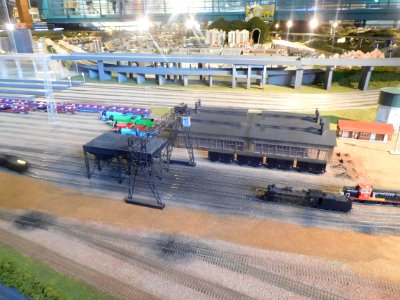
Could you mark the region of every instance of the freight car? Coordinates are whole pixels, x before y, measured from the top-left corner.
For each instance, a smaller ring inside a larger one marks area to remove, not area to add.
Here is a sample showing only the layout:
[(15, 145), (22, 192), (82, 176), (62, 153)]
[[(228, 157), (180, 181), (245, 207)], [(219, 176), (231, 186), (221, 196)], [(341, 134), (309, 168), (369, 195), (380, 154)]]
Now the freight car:
[(299, 190), (295, 190), (291, 187), (280, 188), (273, 184), (268, 186), (266, 190), (258, 190), (258, 194), (263, 200), (272, 202), (283, 203), (301, 206), (312, 207), (326, 210), (330, 210), (344, 212), (349, 212), (352, 207), (352, 203), (350, 199), (345, 195), (338, 195), (327, 193), (317, 189)]
[(372, 185), (360, 183), (355, 187), (343, 187), (343, 193), (347, 196), (353, 201), (365, 203), (386, 204), (396, 205), (400, 205), (400, 190), (392, 190), (374, 189)]
[(209, 151), (208, 152), (208, 157), (210, 161), (214, 162), (233, 163), (234, 159), (234, 153), (233, 155), (232, 151), (224, 150), (211, 150)]
[(239, 165), (246, 165), (256, 167), (264, 167), (272, 169), (290, 170), (301, 172), (306, 172), (316, 174), (321, 174), (325, 173), (327, 161), (308, 158), (300, 158), (278, 155), (255, 153), (239, 151), (216, 149), (212, 149), (208, 151), (208, 157), (211, 162), (218, 162), (231, 163), (235, 162)]

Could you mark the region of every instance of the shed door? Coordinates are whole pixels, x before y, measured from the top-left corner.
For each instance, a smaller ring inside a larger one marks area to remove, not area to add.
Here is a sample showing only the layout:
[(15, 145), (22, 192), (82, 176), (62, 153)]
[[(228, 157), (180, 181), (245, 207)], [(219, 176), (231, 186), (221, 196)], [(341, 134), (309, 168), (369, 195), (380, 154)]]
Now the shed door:
[(375, 133), (371, 133), (370, 138), (371, 142), (372, 141), (376, 140), (376, 134)]
[(360, 133), (359, 134), (358, 139), (363, 140), (369, 140), (371, 135), (370, 133), (362, 132)]

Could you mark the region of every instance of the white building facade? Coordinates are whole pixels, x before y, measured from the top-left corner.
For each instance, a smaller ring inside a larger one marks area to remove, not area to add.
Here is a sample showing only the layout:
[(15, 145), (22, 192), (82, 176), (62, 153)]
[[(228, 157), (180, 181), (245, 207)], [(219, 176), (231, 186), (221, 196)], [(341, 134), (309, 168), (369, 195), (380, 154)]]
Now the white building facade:
[(209, 45), (213, 47), (219, 47), (224, 45), (225, 43), (226, 36), (226, 32), (221, 30), (216, 29), (212, 29), (210, 30), (206, 30), (205, 43), (207, 45)]

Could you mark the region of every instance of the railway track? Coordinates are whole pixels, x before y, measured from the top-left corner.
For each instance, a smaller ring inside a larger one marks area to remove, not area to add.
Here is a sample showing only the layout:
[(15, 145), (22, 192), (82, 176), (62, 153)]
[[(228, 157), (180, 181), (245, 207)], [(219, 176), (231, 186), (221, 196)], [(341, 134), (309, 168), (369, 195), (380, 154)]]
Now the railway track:
[[(359, 209), (362, 205), (354, 205), (354, 212), (360, 211), (360, 214), (354, 213), (343, 216), (326, 212), (317, 212), (313, 209), (309, 209), (263, 203), (254, 196), (255, 187), (265, 187), (269, 182), (281, 185), (291, 185), (301, 189), (314, 188), (321, 188), (325, 190), (339, 190), (338, 180), (321, 182), (319, 177), (315, 176), (315, 181), (309, 179), (315, 175), (306, 176), (294, 173), (288, 178), (286, 172), (281, 172), (242, 167), (227, 166), (222, 164), (199, 163), (195, 170), (179, 166), (171, 165), (171, 170), (159, 184), (164, 202), (168, 203), (215, 211), (266, 218), (274, 218), (320, 226), (327, 226), (335, 228), (352, 228), (364, 232), (374, 230), (393, 233), (398, 232), (399, 218), (388, 209), (381, 210), (368, 214)], [(85, 170), (82, 157), (82, 145), (107, 127), (100, 124), (92, 114), (80, 114), (73, 116), (62, 116), (64, 124), (61, 128), (54, 127), (49, 132), (46, 121), (47, 115), (38, 112), (26, 117), (18, 116), (19, 123), (12, 123), (16, 116), (5, 114), (5, 131), (0, 138), (0, 145), (4, 151), (19, 153), (32, 161), (32, 171), (28, 174), (32, 177), (53, 182), (67, 186), (95, 192), (114, 191), (124, 197), (128, 188), (109, 180), (108, 176), (114, 176), (111, 171), (106, 171), (100, 175), (95, 172), (91, 180), (77, 180), (84, 177)], [(136, 192), (145, 196), (151, 196), (143, 180), (139, 179)], [(38, 125), (39, 130), (31, 130)], [(180, 154), (179, 158), (186, 158)], [(195, 194), (197, 199), (192, 199)]]
[(259, 93), (208, 91), (184, 89), (180, 90), (164, 87), (149, 87), (95, 84), (89, 83), (82, 86), (74, 87), (61, 92), (55, 93), (57, 100), (64, 101), (83, 102), (87, 101), (99, 103), (109, 103), (112, 98), (115, 103), (122, 104), (133, 101), (137, 104), (150, 105), (171, 106), (175, 105), (180, 101), (184, 101), (192, 105), (197, 99), (201, 99), (204, 105), (211, 106), (239, 107), (275, 110), (286, 110), (309, 111), (318, 107), (322, 110), (335, 109), (338, 107), (346, 108), (375, 107), (378, 100), (378, 93), (377, 91), (336, 94), (320, 94), (317, 99), (314, 95), (301, 94), (279, 95), (271, 95)]
[(39, 245), (16, 236), (4, 230), (0, 229), (0, 239), (3, 243), (28, 256), (38, 260), (44, 263), (57, 271), (61, 272), (75, 278), (83, 281), (97, 289), (105, 293), (121, 299), (147, 299), (152, 300), (157, 298), (145, 292), (119, 281), (112, 277), (99, 272), (87, 266), (83, 266), (48, 249)]
[[(176, 181), (167, 177), (159, 183), (159, 189), (164, 195), (163, 200), (167, 203), (174, 203), (178, 205), (186, 205), (200, 208), (208, 210), (215, 210), (226, 213), (276, 219), (289, 221), (297, 223), (304, 223), (306, 220), (309, 225), (343, 229), (351, 229), (363, 232), (379, 232), (400, 233), (400, 219), (397, 217), (388, 219), (388, 216), (384, 215), (380, 218), (368, 219), (362, 216), (328, 212), (322, 212), (316, 209), (296, 207), (284, 205), (265, 203), (257, 200), (250, 189), (247, 194), (239, 193), (233, 188), (238, 184), (232, 181), (232, 186), (226, 186), (223, 191), (216, 192), (216, 189), (220, 189), (224, 184), (216, 179), (204, 181), (191, 182), (189, 178), (183, 178), (182, 174), (181, 184), (176, 184)], [(79, 187), (84, 190), (93, 188), (93, 181), (89, 181), (83, 184), (81, 180), (74, 179), (82, 175), (82, 171), (69, 171), (64, 163), (63, 167), (57, 168), (43, 166), (42, 171), (46, 171), (53, 170), (56, 174), (61, 172), (69, 174), (71, 179), (64, 177), (58, 179), (50, 175), (46, 176), (40, 175), (35, 177), (74, 187)], [(99, 188), (99, 192), (106, 190), (119, 190), (124, 196), (127, 188), (116, 183), (110, 183), (108, 179), (96, 174), (92, 180), (96, 180), (102, 179), (98, 184)], [(139, 178), (138, 183), (137, 193), (151, 197), (150, 193), (147, 189), (144, 181)], [(209, 185), (214, 181), (214, 186), (199, 194), (202, 186)], [(198, 195), (196, 199), (192, 199), (194, 194)], [(178, 169), (173, 172), (179, 174)], [(214, 200), (218, 197), (218, 203)], [(37, 166), (33, 165), (36, 171)]]
[[(312, 209), (297, 208), (261, 203), (254, 195), (254, 190), (249, 186), (266, 186), (269, 179), (261, 179), (254, 176), (233, 174), (227, 179), (218, 172), (214, 173), (199, 167), (194, 174), (192, 169), (172, 165), (170, 173), (175, 175), (165, 177), (159, 184), (165, 202), (180, 205), (186, 205), (208, 210), (214, 210), (236, 214), (291, 221), (296, 223), (306, 221), (311, 225), (344, 229), (349, 228), (364, 232), (387, 232), (394, 233), (398, 232), (399, 219), (394, 216), (387, 221), (388, 215), (383, 213), (380, 218), (372, 215), (368, 218), (364, 216), (334, 214), (327, 212), (316, 212)], [(69, 155), (64, 161), (64, 154), (59, 152), (46, 151), (46, 155), (54, 155), (57, 159), (37, 158), (36, 154), (41, 154), (41, 150), (35, 150), (32, 160), (42, 161), (42, 164), (32, 163), (32, 171), (29, 175), (36, 178), (45, 180), (84, 190), (91, 190), (101, 192), (108, 190), (118, 191), (124, 195), (127, 188), (114, 182), (109, 182), (109, 178), (112, 174), (94, 174), (92, 180), (83, 182), (76, 179), (82, 176), (85, 171), (81, 156)], [(137, 192), (151, 198), (150, 193), (144, 183), (139, 178)], [(275, 184), (290, 185), (290, 181), (274, 180)], [(297, 186), (303, 188), (314, 188), (319, 186), (298, 184)], [(20, 147), (16, 150), (26, 154), (31, 150)], [(209, 188), (199, 193), (205, 185)], [(194, 194), (198, 196), (192, 200)], [(217, 197), (219, 202), (214, 202)], [(36, 139), (33, 135), (32, 141)]]
[[(139, 255), (133, 251), (129, 251), (104, 241), (104, 233), (109, 240), (120, 241), (103, 231), (89, 230), (81, 227), (71, 226), (66, 227), (58, 223), (49, 222), (49, 225), (56, 230), (87, 244), (92, 248), (146, 271), (192, 289), (216, 299), (252, 299), (244, 295), (227, 288), (194, 277), (175, 270), (170, 267)], [(229, 270), (237, 273), (249, 275), (259, 280), (294, 293), (314, 299), (345, 299), (344, 297), (304, 284), (281, 275), (266, 271), (251, 265), (245, 264), (243, 257), (226, 254), (214, 250), (198, 247), (190, 247), (181, 243), (176, 243), (172, 245), (161, 245), (161, 249), (168, 251), (178, 252), (193, 256), (206, 262)], [(143, 237), (136, 237), (128, 242), (141, 245), (139, 246), (153, 247), (161, 241)], [(35, 219), (25, 217), (18, 222), (24, 222), (26, 226), (37, 223)], [(12, 219), (12, 215), (3, 213), (0, 217)], [(92, 233), (94, 232), (102, 235), (101, 239)]]
[[(379, 290), (388, 297), (395, 297), (400, 296), (400, 290), (399, 286), (375, 281), (359, 277), (352, 274), (342, 274), (338, 277), (330, 272), (324, 273), (310, 266), (302, 267), (284, 261), (279, 263), (274, 260), (267, 260), (246, 255), (229, 252), (222, 252), (205, 245), (192, 241), (181, 242), (175, 238), (172, 243), (170, 238), (141, 236), (131, 233), (127, 234), (73, 224), (65, 224), (58, 222), (48, 222), (49, 229), (79, 240), (90, 245), (95, 249), (127, 262), (137, 266), (139, 256), (140, 268), (148, 269), (148, 258), (143, 262), (143, 255), (136, 250), (128, 250), (115, 245), (116, 244), (122, 245), (126, 244), (164, 252), (191, 257), (236, 273), (250, 276), (267, 284), (313, 299), (347, 299), (345, 289), (341, 295), (332, 287), (332, 283), (337, 283), (344, 287), (350, 283), (352, 287), (367, 291), (365, 287)], [(22, 219), (13, 214), (0, 212), (0, 218), (9, 221), (17, 219), (29, 225), (37, 226), (38, 222), (33, 218), (24, 216)], [(310, 280), (319, 282), (319, 286), (325, 286), (325, 288), (311, 286), (300, 281), (291, 279), (291, 274), (301, 275), (305, 281)], [(222, 295), (207, 290), (203, 284), (194, 289), (210, 296)], [(151, 266), (155, 262), (151, 259)], [(186, 281), (183, 285), (188, 286)], [(145, 257), (149, 256), (148, 251)], [(179, 277), (176, 282), (180, 282)], [(362, 295), (359, 291), (358, 296)], [(368, 300), (368, 294), (365, 295)]]

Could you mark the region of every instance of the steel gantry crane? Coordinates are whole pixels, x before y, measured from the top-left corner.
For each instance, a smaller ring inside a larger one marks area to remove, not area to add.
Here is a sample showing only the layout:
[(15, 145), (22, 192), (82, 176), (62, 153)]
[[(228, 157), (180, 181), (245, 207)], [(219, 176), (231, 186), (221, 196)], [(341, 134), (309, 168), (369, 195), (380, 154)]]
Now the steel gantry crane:
[[(190, 132), (191, 123), (190, 122), (190, 109), (186, 104), (182, 103), (173, 108), (166, 114), (156, 120), (151, 130), (150, 129), (144, 137), (131, 136), (128, 141), (129, 145), (128, 172), (129, 180), (129, 187), (127, 203), (135, 204), (163, 209), (165, 205), (162, 201), (157, 189), (155, 177), (162, 174), (162, 170), (164, 166), (164, 158), (168, 169), (173, 147), (180, 129), (183, 135), (184, 143), (189, 155), (189, 160), (188, 164), (191, 166), (196, 166)], [(148, 185), (156, 201), (155, 204), (144, 200), (140, 200), (134, 195), (136, 180), (139, 173), (142, 173), (144, 179)], [(151, 143), (155, 143), (155, 139), (168, 129), (170, 129), (169, 139), (165, 143), (161, 141), (161, 149), (154, 154), (148, 152), (148, 148)], [(161, 174), (158, 174), (154, 165), (158, 160), (161, 164), (159, 169)]]

